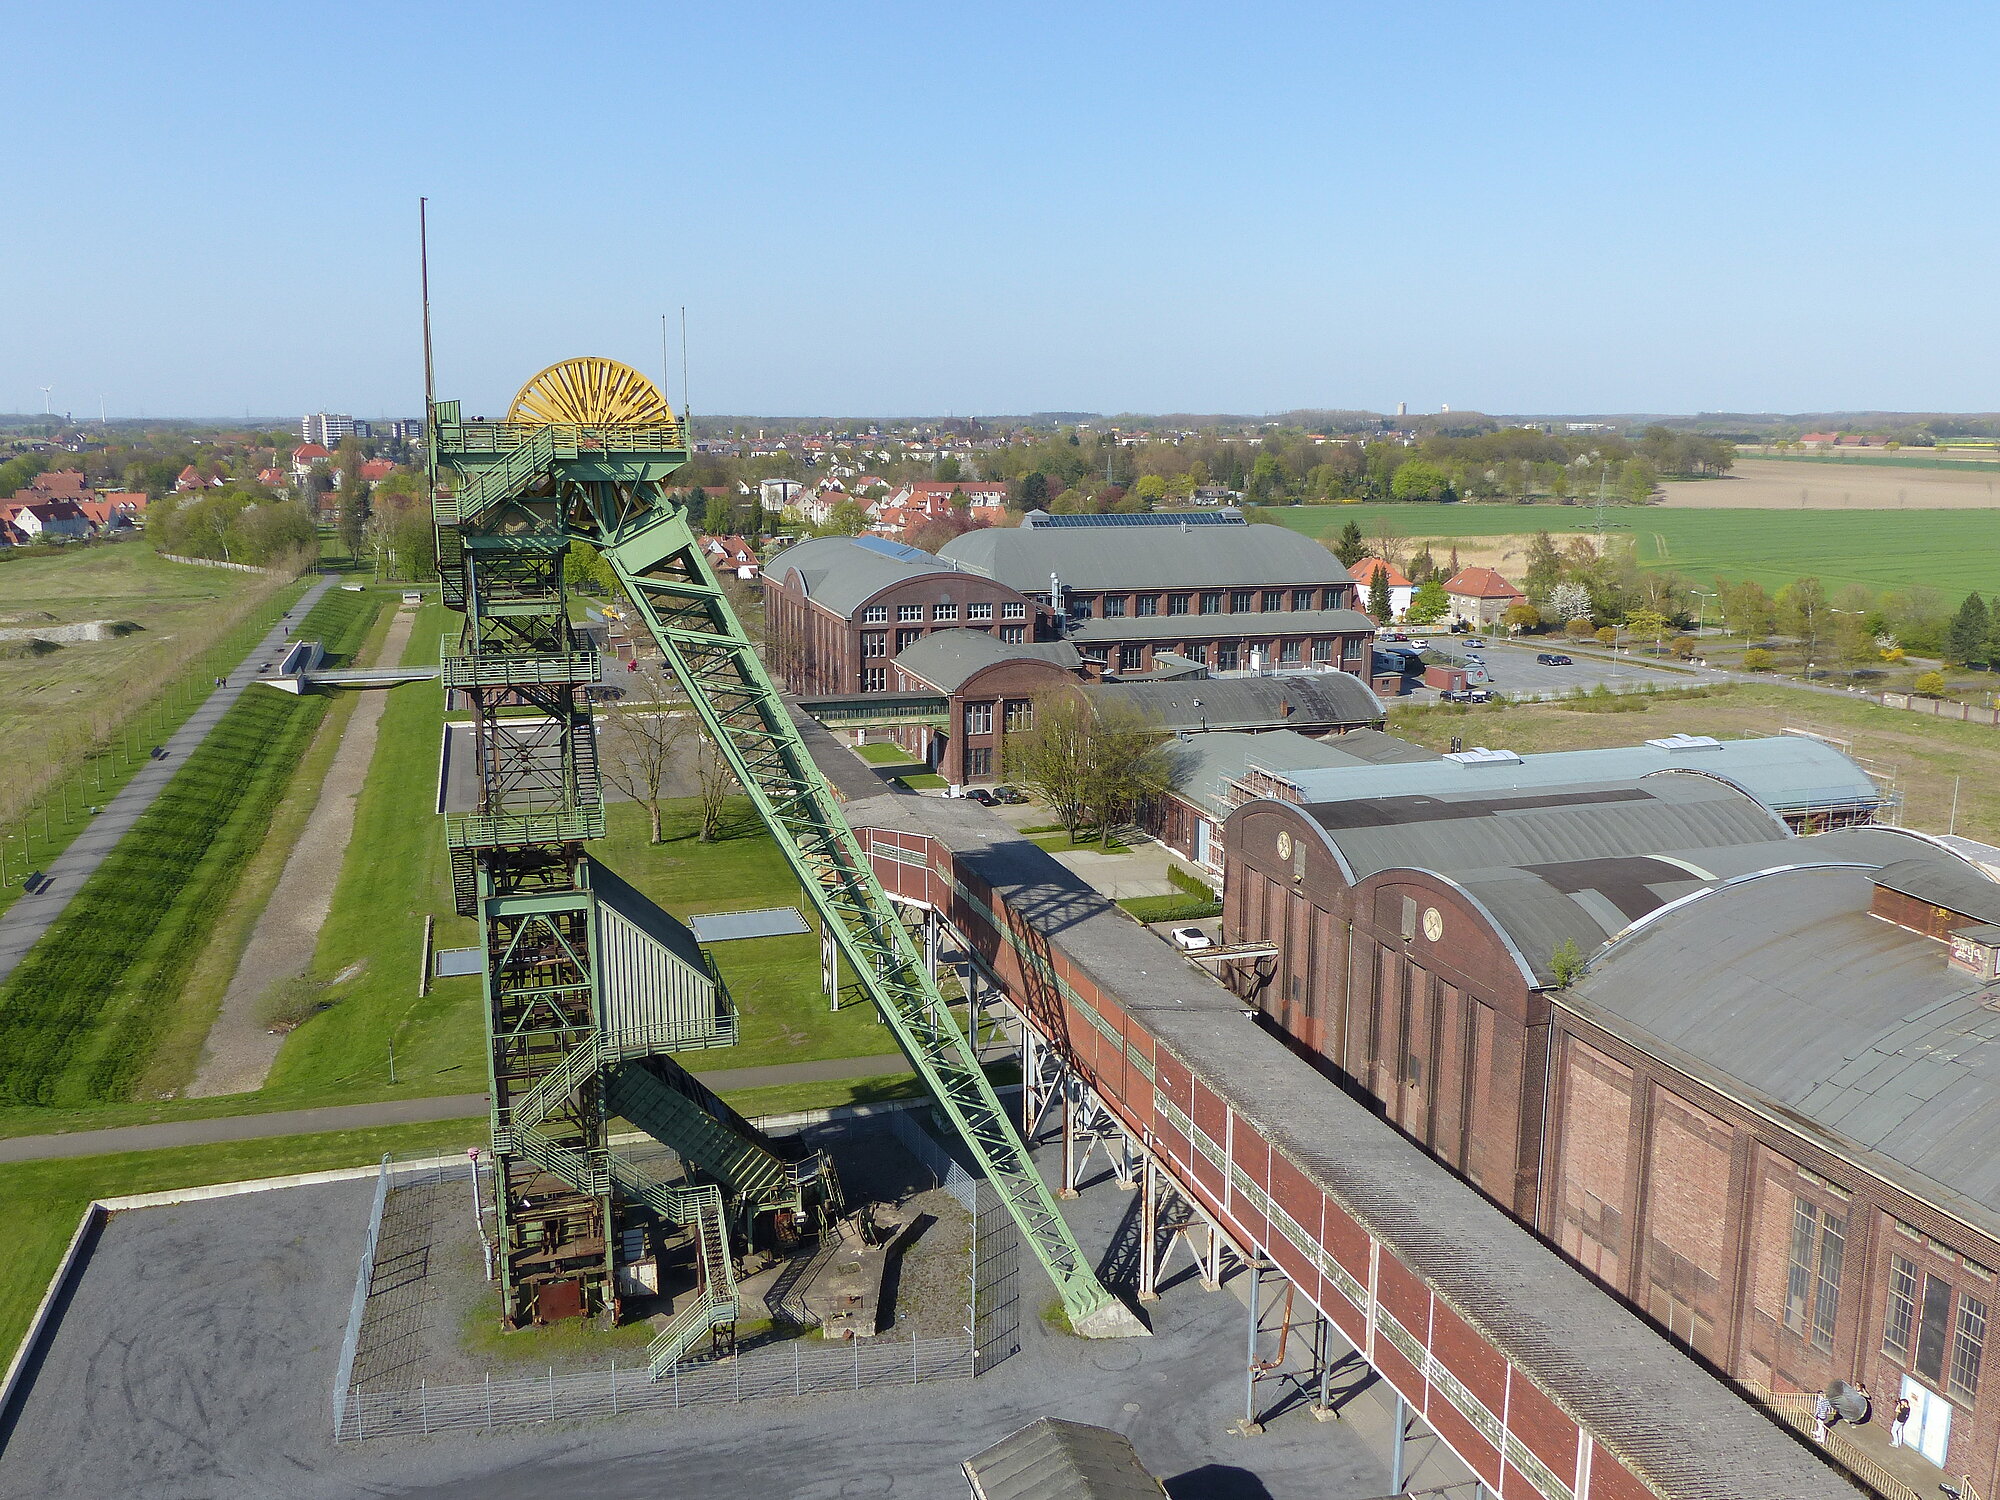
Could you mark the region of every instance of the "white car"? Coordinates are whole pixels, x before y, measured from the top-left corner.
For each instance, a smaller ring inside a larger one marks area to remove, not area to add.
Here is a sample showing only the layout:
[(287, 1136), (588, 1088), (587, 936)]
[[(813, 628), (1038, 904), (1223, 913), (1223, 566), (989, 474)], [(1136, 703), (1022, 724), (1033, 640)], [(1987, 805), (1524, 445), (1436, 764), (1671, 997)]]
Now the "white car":
[(1172, 929), (1169, 934), (1170, 940), (1178, 947), (1185, 951), (1191, 952), (1209, 949), (1215, 946), (1214, 942), (1202, 928), (1194, 926), (1185, 926)]

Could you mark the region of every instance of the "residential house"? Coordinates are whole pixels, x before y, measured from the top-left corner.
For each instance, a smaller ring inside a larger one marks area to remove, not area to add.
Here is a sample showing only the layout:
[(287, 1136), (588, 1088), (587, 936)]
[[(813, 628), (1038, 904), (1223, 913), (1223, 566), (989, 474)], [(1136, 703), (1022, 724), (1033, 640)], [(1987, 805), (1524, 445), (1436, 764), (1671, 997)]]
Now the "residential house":
[(1449, 618), (1481, 630), (1502, 626), (1507, 608), (1525, 601), (1525, 595), (1492, 569), (1485, 567), (1465, 567), (1444, 585), (1449, 603)]
[(705, 536), (701, 538), (702, 549), (718, 573), (730, 572), (743, 581), (752, 581), (759, 577), (760, 565), (755, 549), (747, 540), (739, 536)]
[(1378, 557), (1367, 557), (1349, 566), (1349, 571), (1358, 586), (1358, 605), (1365, 611), (1372, 596), (1377, 572), (1386, 572), (1391, 619), (1400, 618), (1409, 610), (1416, 586), (1396, 565)]

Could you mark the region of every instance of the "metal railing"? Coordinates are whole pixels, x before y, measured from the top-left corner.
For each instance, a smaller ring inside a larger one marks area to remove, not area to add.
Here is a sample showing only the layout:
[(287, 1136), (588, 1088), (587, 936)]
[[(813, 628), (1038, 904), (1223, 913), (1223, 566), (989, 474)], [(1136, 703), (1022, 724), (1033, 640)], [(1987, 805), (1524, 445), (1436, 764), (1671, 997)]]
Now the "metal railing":
[(443, 685), (448, 688), (597, 682), (602, 673), (602, 658), (596, 650), (516, 656), (445, 654), (440, 661)]
[(584, 452), (599, 451), (626, 453), (671, 453), (685, 450), (687, 433), (679, 421), (621, 425), (560, 423), (550, 424), (494, 422), (439, 422), (435, 435), (439, 454), (465, 455), (509, 452), (533, 441), (538, 434), (547, 433), (556, 447)]
[(333, 1385), (333, 1426), (337, 1438), (348, 1416), (348, 1404), (355, 1394), (352, 1377), (360, 1333), (373, 1276), (376, 1252), (389, 1183), (391, 1156), (385, 1153), (381, 1160), (369, 1223), (359, 1261), (356, 1283)]
[(602, 837), (606, 816), (601, 805), (551, 811), (489, 814), (465, 813), (446, 815), (447, 848), (453, 849), (570, 842)]
[[(1771, 1414), (1807, 1438), (1844, 1469), (1885, 1500), (1931, 1500), (1904, 1480), (1899, 1479), (1839, 1430), (1839, 1425), (1830, 1426), (1823, 1438), (1819, 1436), (1816, 1394), (1800, 1392), (1778, 1392), (1755, 1381), (1740, 1381), (1741, 1387)], [(1964, 1500), (1982, 1500), (1969, 1476), (1962, 1476), (1949, 1486)]]

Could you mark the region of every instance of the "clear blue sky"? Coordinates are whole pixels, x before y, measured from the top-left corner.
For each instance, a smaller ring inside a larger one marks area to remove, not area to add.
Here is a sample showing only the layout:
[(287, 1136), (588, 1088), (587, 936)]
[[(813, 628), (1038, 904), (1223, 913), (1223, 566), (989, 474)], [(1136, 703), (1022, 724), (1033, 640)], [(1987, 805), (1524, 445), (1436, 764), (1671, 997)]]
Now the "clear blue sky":
[(415, 413), (420, 402), (415, 201), (429, 194), (439, 390), (485, 413), (542, 364), (588, 351), (659, 369), (658, 314), (688, 305), (696, 411), (784, 414), (1279, 410), (1295, 406), (1566, 411), (1997, 408), (1992, 7), (1715, 4), (1100, 5), (394, 4), (83, 3), (11, 10), (4, 157), (10, 227), (0, 239), (0, 410), (64, 409), (117, 414)]

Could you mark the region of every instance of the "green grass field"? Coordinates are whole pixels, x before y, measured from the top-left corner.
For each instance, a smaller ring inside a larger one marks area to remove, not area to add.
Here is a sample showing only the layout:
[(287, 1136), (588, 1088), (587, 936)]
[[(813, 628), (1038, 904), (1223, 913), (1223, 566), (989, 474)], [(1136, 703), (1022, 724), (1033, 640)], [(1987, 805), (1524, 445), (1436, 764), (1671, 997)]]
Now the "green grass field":
[[(71, 1106), (123, 1100), (148, 1065), (154, 1040), (171, 1022), (189, 970), (268, 826), (269, 817), (325, 713), (327, 700), (253, 688), (228, 711), (0, 990), (0, 1099), (14, 1105)], [(382, 596), (335, 592), (316, 605), (305, 625), (339, 656), (359, 646)]]
[[(1880, 592), (1925, 583), (1955, 598), (1974, 589), (1986, 594), (2000, 589), (2000, 510), (1745, 510), (1607, 507), (1608, 537), (1634, 539), (1642, 565), (1670, 568), (1700, 582), (1718, 576), (1753, 579), (1774, 587), (1814, 573), (1831, 589), (1855, 582)], [(1277, 507), (1265, 514), (1311, 537), (1332, 538), (1351, 518), (1372, 539), (1385, 522), (1407, 539), (1464, 539), (1532, 533), (1589, 531), (1597, 515), (1593, 505), (1392, 504)]]

